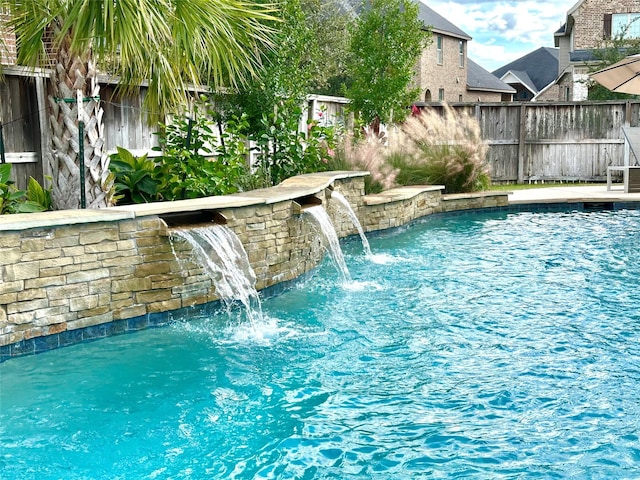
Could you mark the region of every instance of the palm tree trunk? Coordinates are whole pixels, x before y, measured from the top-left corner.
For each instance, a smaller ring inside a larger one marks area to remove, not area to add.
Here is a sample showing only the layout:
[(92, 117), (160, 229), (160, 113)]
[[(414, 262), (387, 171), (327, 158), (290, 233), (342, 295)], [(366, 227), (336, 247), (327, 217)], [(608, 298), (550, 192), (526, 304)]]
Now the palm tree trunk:
[[(45, 157), (50, 166), (53, 177), (52, 182), (52, 200), (55, 209), (76, 209), (80, 207), (80, 140), (84, 148), (86, 206), (90, 208), (109, 207), (113, 201), (113, 189), (108, 167), (109, 159), (104, 150), (104, 127), (102, 121), (103, 111), (98, 97), (99, 91), (96, 72), (92, 65), (90, 53), (84, 58), (69, 54), (69, 44), (66, 39), (58, 46), (55, 57), (56, 62), (51, 81), (51, 89), (49, 97), (51, 136), (51, 144)], [(79, 106), (76, 101), (78, 89), (83, 97), (82, 114), (85, 124), (83, 139), (79, 139)]]

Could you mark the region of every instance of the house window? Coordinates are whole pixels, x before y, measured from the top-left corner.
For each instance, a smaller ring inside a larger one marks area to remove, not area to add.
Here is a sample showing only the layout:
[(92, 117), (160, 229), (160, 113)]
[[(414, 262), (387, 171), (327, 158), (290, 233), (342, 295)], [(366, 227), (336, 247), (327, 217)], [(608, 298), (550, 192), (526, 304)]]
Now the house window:
[(425, 93), (425, 102), (431, 102), (432, 100), (432, 95), (430, 90), (428, 88)]
[(460, 67), (464, 67), (465, 65), (465, 60), (464, 49), (465, 51), (464, 45), (464, 41), (461, 40), (459, 43), (459, 65)]
[(605, 16), (605, 36), (609, 33), (609, 38), (612, 35), (628, 39), (631, 38), (640, 38), (640, 13), (621, 13), (619, 14), (614, 14), (610, 15), (610, 27), (607, 26), (608, 16)]
[(567, 101), (571, 101), (571, 91), (569, 87), (565, 85), (564, 90), (564, 100)]
[(445, 100), (445, 92), (444, 88), (440, 88), (438, 94), (439, 101), (442, 102)]
[(463, 95), (460, 94), (458, 100), (459, 102), (463, 102)]
[(436, 40), (437, 63), (437, 64), (442, 66), (443, 62), (443, 39), (442, 35), (437, 35)]

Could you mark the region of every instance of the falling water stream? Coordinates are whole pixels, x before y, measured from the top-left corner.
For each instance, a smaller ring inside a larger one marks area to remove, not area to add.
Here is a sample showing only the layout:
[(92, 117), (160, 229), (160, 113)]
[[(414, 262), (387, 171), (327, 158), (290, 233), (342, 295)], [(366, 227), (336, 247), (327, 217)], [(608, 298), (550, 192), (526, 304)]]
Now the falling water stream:
[(261, 301), (255, 286), (256, 278), (243, 245), (233, 231), (223, 226), (215, 224), (207, 227), (200, 227), (189, 229), (179, 229), (174, 231), (175, 235), (184, 239), (191, 245), (196, 258), (203, 267), (213, 282), (216, 292), (229, 310), (236, 301), (242, 304), (249, 320), (253, 326), (263, 317)]
[(371, 256), (372, 254), (370, 246), (361, 224), (353, 209), (347, 199), (339, 192), (333, 191), (331, 197), (333, 199), (337, 200), (349, 217), (356, 228), (358, 232), (362, 242), (364, 251), (367, 256)]
[(319, 205), (305, 209), (304, 212), (312, 216), (319, 226), (322, 233), (327, 242), (327, 246), (329, 254), (333, 262), (336, 266), (340, 273), (344, 282), (351, 282), (351, 276), (346, 264), (337, 234), (329, 216), (323, 206)]

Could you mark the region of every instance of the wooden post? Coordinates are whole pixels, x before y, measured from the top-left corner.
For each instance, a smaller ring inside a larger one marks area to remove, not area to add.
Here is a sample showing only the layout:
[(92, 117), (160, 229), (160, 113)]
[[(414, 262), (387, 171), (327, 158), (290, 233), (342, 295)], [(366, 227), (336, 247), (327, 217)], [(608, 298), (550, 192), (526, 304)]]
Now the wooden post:
[(39, 75), (35, 77), (36, 92), (38, 111), (38, 119), (40, 131), (40, 163), (41, 163), (43, 186), (45, 177), (50, 177), (53, 182), (54, 174), (52, 169), (52, 165), (49, 160), (50, 154), (49, 122), (47, 114), (47, 102), (45, 88), (45, 76)]
[(520, 184), (524, 183), (524, 163), (525, 149), (526, 127), (526, 106), (524, 102), (520, 105), (519, 114), (519, 127), (518, 150), (518, 158), (517, 179), (517, 183)]

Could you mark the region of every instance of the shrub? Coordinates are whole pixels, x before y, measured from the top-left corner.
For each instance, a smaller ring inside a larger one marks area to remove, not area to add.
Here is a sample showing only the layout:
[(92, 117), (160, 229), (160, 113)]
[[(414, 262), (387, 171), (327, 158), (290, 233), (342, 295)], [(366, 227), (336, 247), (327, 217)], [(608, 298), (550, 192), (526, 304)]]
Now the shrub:
[(433, 184), (444, 185), (446, 193), (457, 193), (484, 190), (490, 186), (490, 179), (486, 162), (487, 145), (482, 141), (479, 123), (467, 113), (458, 113), (445, 105), (443, 115), (434, 110), (423, 111), (420, 115), (410, 117), (397, 127), (389, 128), (386, 139), (369, 132), (360, 140), (346, 139), (340, 151), (342, 164), (349, 169), (366, 170), (370, 171), (370, 178), (365, 183), (365, 193), (372, 193), (398, 185), (420, 185)]
[(396, 181), (400, 184), (444, 184), (446, 193), (459, 193), (477, 191), (488, 188), (490, 184), (489, 170), (486, 161), (487, 146), (482, 139), (479, 125), (475, 118), (465, 112), (457, 112), (445, 105), (443, 113), (433, 110), (426, 110), (416, 116), (409, 117), (390, 137), (390, 151), (388, 155), (388, 162), (398, 170)]
[(114, 185), (116, 194), (115, 198), (118, 203), (128, 204), (137, 203), (146, 203), (155, 200), (157, 197), (159, 182), (154, 178), (155, 172), (155, 164), (152, 160), (148, 159), (146, 154), (140, 157), (136, 157), (129, 151), (121, 147), (117, 147), (117, 153), (110, 155), (110, 161), (109, 168), (114, 176)]
[(397, 169), (387, 162), (387, 148), (378, 136), (374, 134), (368, 134), (365, 136), (357, 139), (352, 136), (345, 136), (337, 148), (334, 157), (329, 164), (329, 168), (337, 170), (360, 170), (369, 172), (370, 176), (365, 178), (365, 193), (377, 193), (383, 190), (391, 188), (396, 185), (395, 179), (398, 173)]
[(316, 121), (308, 121), (306, 133), (299, 131), (299, 124), (302, 117), (302, 108), (288, 100), (280, 103), (273, 113), (263, 114), (258, 131), (248, 137), (255, 140), (258, 148), (257, 163), (257, 168), (268, 180), (271, 185), (277, 184), (289, 177), (301, 174), (327, 170), (331, 158), (337, 145), (341, 130), (338, 126), (322, 126)]
[(33, 177), (29, 178), (27, 190), (18, 190), (10, 179), (11, 171), (11, 164), (0, 164), (0, 214), (29, 213), (44, 211), (51, 209), (51, 190), (43, 188)]
[[(245, 177), (248, 173), (248, 167), (245, 158), (236, 150), (225, 152), (219, 159), (211, 159), (204, 155), (213, 156), (219, 152), (214, 151), (218, 143), (218, 138), (213, 132), (213, 123), (204, 116), (199, 116), (195, 111), (196, 120), (182, 116), (178, 117), (170, 124), (164, 126), (159, 134), (162, 155), (158, 159), (159, 170), (155, 176), (159, 182), (158, 195), (162, 200), (173, 200), (230, 194), (239, 191)], [(239, 146), (235, 143), (234, 148)]]

